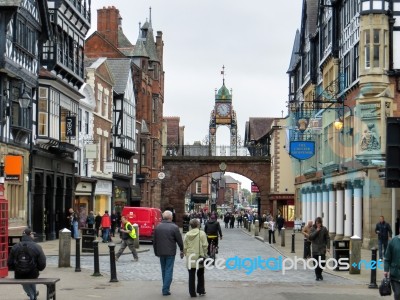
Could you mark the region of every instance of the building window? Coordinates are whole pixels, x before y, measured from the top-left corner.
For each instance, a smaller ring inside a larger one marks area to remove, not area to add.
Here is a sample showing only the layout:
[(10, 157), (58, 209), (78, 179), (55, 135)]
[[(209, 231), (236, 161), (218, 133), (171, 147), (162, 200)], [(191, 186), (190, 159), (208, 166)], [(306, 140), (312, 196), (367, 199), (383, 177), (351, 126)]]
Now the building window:
[(383, 40), (383, 47), (384, 45), (383, 54), (383, 67), (384, 69), (388, 69), (388, 63), (387, 59), (388, 55), (388, 44), (389, 46), (388, 31), (386, 30), (384, 31)]
[(156, 117), (157, 109), (157, 98), (152, 98), (152, 121), (153, 123), (157, 121), (157, 115)]
[(202, 189), (201, 181), (196, 181), (196, 185), (195, 186), (196, 190), (196, 194), (201, 194), (202, 190), (201, 187)]
[(354, 60), (353, 71), (353, 75), (352, 80), (353, 82), (358, 79), (359, 75), (359, 44), (355, 45), (353, 49), (354, 49)]
[(50, 98), (49, 115), (50, 121), (49, 119), (50, 126), (49, 130), (50, 128), (49, 136), (52, 138), (59, 140), (60, 128), (60, 118), (61, 112), (59, 102), (60, 104), (60, 93), (56, 91), (51, 89), (50, 92)]
[(48, 89), (46, 88), (40, 87), (39, 90), (38, 112), (38, 135), (47, 136), (48, 136)]
[(349, 86), (351, 82), (351, 78), (350, 73), (351, 75), (350, 66), (350, 52), (344, 56), (344, 88), (350, 87)]
[(378, 29), (374, 29), (373, 32), (373, 67), (378, 67), (380, 66), (379, 62), (380, 56), (379, 51), (380, 53), (380, 30)]
[(369, 30), (365, 30), (364, 32), (365, 44), (364, 48), (365, 50), (365, 68), (370, 68), (370, 32)]
[(108, 115), (108, 99), (109, 99), (108, 95), (104, 95), (103, 100), (103, 108), (102, 115), (105, 117), (109, 116)]
[(146, 166), (147, 165), (146, 160), (146, 143), (142, 143), (141, 148), (141, 164), (142, 166)]
[(82, 109), (79, 109), (78, 112), (78, 128), (79, 132), (82, 132)]
[(157, 155), (158, 151), (157, 150), (157, 140), (153, 140), (152, 147), (152, 167), (155, 168), (157, 167), (157, 161), (158, 163)]
[(102, 90), (98, 89), (97, 92), (97, 113), (100, 115), (102, 115), (102, 102), (103, 94)]
[(89, 112), (87, 111), (85, 111), (85, 121), (84, 119), (85, 125), (84, 132), (85, 134), (89, 134)]

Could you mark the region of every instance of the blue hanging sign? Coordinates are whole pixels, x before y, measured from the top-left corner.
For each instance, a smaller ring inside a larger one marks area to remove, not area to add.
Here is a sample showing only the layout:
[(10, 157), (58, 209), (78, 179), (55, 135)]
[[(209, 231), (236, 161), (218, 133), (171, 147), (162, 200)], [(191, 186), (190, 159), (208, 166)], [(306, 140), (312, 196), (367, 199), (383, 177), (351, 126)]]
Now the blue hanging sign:
[(315, 153), (315, 141), (290, 141), (290, 145), (289, 154), (293, 157), (300, 160), (305, 160), (311, 158)]

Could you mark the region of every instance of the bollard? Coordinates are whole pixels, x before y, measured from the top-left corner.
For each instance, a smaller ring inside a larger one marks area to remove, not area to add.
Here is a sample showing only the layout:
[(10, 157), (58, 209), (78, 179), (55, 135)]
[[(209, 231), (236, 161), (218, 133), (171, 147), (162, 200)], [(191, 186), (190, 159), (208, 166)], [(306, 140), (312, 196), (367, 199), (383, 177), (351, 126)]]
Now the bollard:
[(281, 232), (281, 246), (284, 247), (285, 247), (285, 229), (286, 228), (282, 227)]
[(350, 250), (349, 255), (350, 253), (349, 262), (350, 266), (349, 270), (349, 274), (359, 274), (361, 273), (361, 269), (359, 263), (361, 260), (361, 251), (362, 241), (360, 237), (358, 236), (352, 236), (350, 239)]
[[(376, 268), (371, 268), (370, 284), (369, 284), (368, 288), (374, 288), (374, 289), (378, 288), (376, 281)], [(377, 262), (377, 250), (374, 246), (373, 248), (371, 248), (372, 255), (371, 256), (371, 262)]]
[(75, 272), (81, 272), (80, 263), (80, 243), (81, 237), (78, 237), (74, 240), (76, 240), (76, 256), (75, 254), (76, 259), (76, 263)]
[(70, 259), (71, 253), (71, 231), (65, 228), (59, 231), (59, 259), (58, 266), (59, 268), (64, 267), (71, 267)]
[(93, 242), (94, 258), (94, 274), (93, 272), (92, 276), (102, 276), (100, 272), (99, 263), (99, 242), (98, 240), (94, 240)]
[(251, 232), (252, 225), (252, 221), (249, 221), (248, 224), (248, 231)]
[(138, 249), (140, 245), (139, 242), (139, 238), (140, 234), (139, 229), (139, 225), (135, 223), (136, 224), (131, 225), (134, 227), (136, 234), (136, 238), (134, 240), (134, 246), (137, 250)]
[(117, 246), (113, 243), (111, 243), (107, 246), (109, 247), (110, 259), (110, 276), (111, 274), (110, 282), (118, 282), (116, 271), (115, 251), (115, 246)]
[(256, 220), (255, 223), (254, 228), (255, 226), (254, 230), (254, 234), (255, 236), (259, 236), (259, 220)]
[(292, 233), (292, 237), (291, 244), (292, 242), (291, 247), (291, 253), (295, 253), (295, 233)]

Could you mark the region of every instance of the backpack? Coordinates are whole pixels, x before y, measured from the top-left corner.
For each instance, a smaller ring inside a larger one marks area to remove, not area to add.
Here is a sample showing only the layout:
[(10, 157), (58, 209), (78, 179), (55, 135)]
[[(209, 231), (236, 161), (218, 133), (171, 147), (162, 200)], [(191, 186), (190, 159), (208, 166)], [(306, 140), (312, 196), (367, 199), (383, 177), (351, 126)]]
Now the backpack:
[(31, 248), (30, 250), (25, 242), (24, 244), (23, 244), (19, 247), (16, 255), (15, 264), (15, 272), (19, 273), (20, 274), (28, 274), (35, 270), (37, 267), (37, 265), (34, 254), (33, 255)]

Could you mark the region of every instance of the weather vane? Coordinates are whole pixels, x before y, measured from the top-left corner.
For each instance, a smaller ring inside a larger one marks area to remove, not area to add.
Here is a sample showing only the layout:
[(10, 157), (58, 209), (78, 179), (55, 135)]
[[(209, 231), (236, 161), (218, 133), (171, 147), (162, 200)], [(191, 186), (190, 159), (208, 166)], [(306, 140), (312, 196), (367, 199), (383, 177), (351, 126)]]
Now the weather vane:
[(223, 84), (225, 80), (225, 70), (224, 72), (225, 69), (224, 64), (222, 68), (221, 74), (223, 77)]

